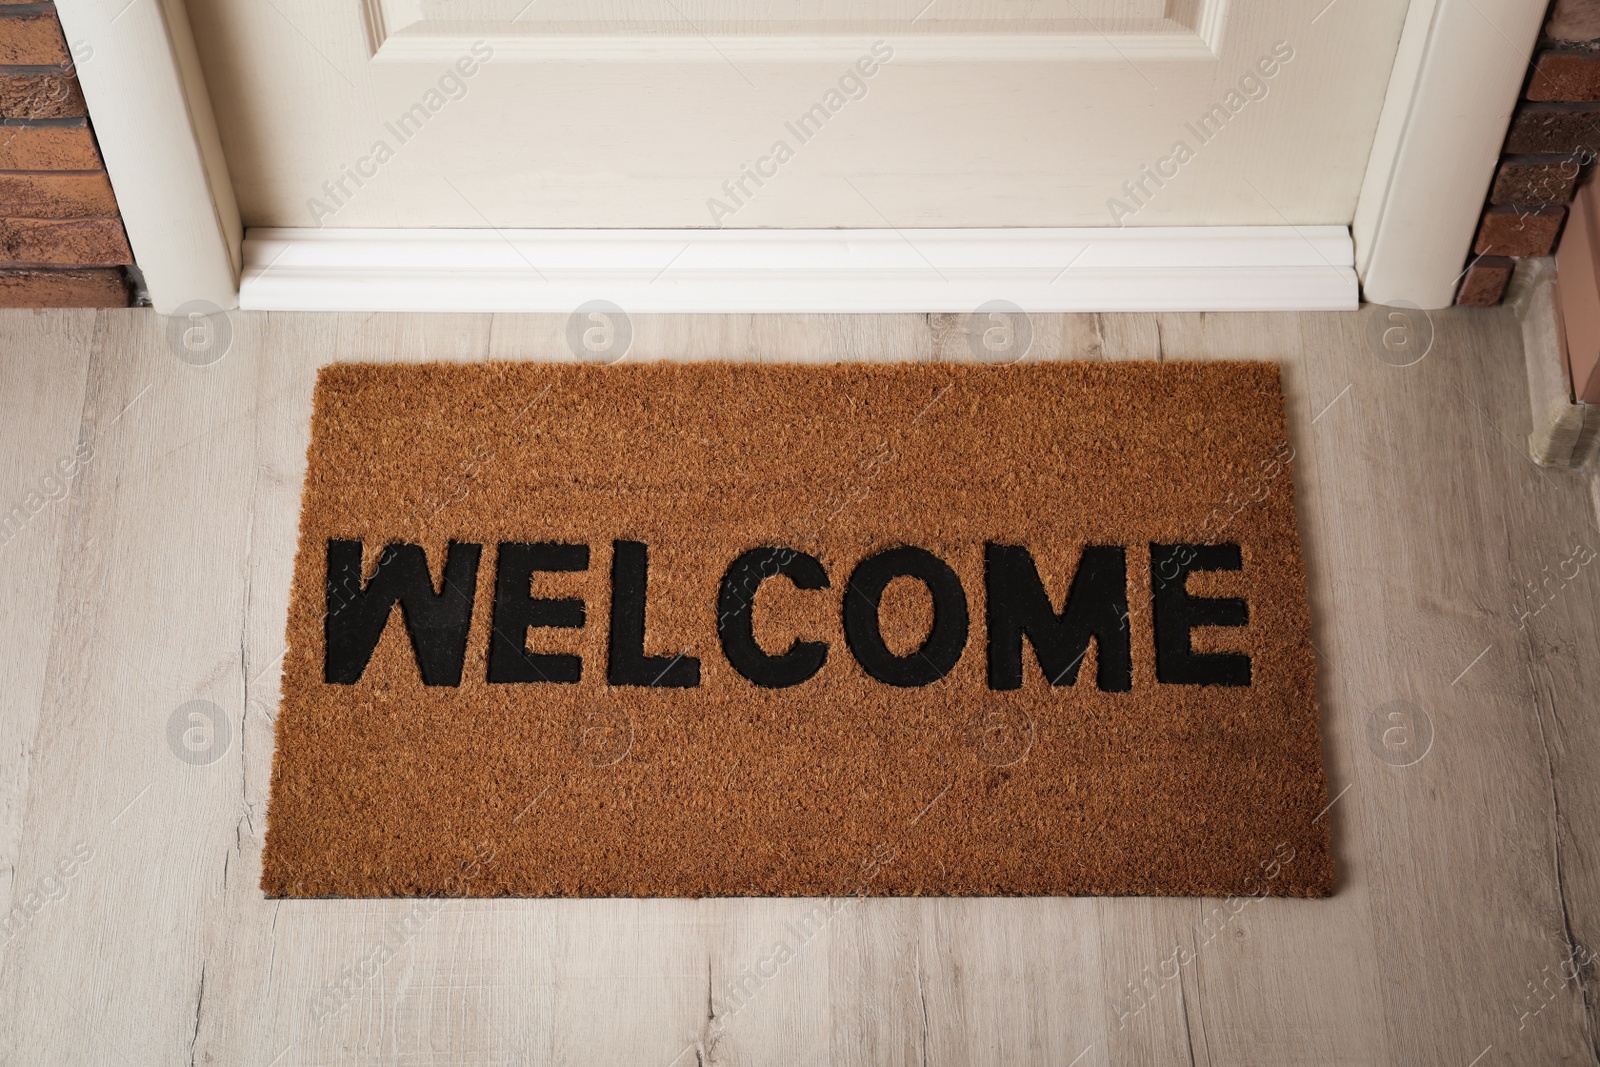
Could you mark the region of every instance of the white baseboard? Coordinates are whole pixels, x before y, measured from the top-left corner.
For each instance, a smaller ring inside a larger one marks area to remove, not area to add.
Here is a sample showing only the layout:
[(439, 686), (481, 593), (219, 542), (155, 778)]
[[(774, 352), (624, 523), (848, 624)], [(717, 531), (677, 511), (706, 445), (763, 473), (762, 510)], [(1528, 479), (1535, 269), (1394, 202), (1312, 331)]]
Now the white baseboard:
[(1034, 312), (1340, 310), (1357, 308), (1359, 295), (1349, 231), (1343, 226), (1094, 229), (716, 230), (258, 229), (246, 232), (240, 307), (263, 310), (502, 312), (568, 312), (590, 300), (608, 300), (633, 313), (833, 313), (968, 312), (999, 299)]

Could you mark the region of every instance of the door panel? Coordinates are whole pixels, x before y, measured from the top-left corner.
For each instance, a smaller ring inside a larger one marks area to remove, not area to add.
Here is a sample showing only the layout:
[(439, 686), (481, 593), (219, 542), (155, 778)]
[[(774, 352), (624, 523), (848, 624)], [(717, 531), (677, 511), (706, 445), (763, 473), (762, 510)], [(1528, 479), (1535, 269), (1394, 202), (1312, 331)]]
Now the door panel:
[(613, 29), (627, 25), (652, 26), (657, 33), (681, 34), (690, 22), (706, 33), (726, 33), (799, 30), (806, 32), (850, 32), (873, 27), (875, 32), (895, 32), (915, 19), (930, 25), (947, 24), (966, 29), (1095, 22), (1103, 27), (1118, 20), (1158, 22), (1167, 18), (1167, 4), (1160, 0), (1045, 0), (1025, 5), (1004, 0), (894, 0), (766, 0), (759, 2), (728, 0), (608, 0), (543, 0), (530, 6), (525, 0), (380, 0), (389, 8), (412, 7), (426, 20), (439, 22), (512, 21), (552, 28), (568, 26)]
[(1404, 0), (1037, 0), (873, 0), (849, 4), (824, 0), (735, 4), (725, 0), (440, 0), (190, 0), (191, 16), (244, 220), (248, 226), (425, 227), (949, 227), (1347, 224), (1351, 219), (1407, 4)]
[(866, 0), (848, 4), (811, 0), (739, 4), (724, 0), (537, 0), (364, 0), (372, 48), (380, 56), (415, 57), (449, 39), (499, 38), (516, 53), (540, 58), (645, 55), (655, 59), (757, 59), (782, 53), (804, 62), (880, 37), (896, 36), (916, 56), (967, 57), (1041, 52), (1059, 55), (1106, 49), (1108, 42), (1126, 49), (1212, 47), (1210, 36), (1221, 24), (1226, 0), (1038, 0), (1026, 4), (1005, 0)]

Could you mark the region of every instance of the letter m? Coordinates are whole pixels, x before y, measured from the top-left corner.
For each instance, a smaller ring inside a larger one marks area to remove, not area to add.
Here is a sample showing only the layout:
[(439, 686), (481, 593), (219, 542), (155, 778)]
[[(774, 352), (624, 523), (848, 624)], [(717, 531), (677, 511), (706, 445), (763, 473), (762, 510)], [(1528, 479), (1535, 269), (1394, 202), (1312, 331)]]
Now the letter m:
[(1118, 692), (1131, 690), (1131, 647), (1127, 616), (1125, 549), (1119, 546), (1085, 546), (1061, 612), (1055, 612), (1030, 553), (1023, 547), (989, 543), (985, 545), (986, 607), (988, 634), (988, 686), (994, 690), (1020, 689), (1023, 676), (1023, 637), (1032, 642), (1040, 668), (1052, 686), (1076, 684), (1079, 666), (1093, 637), (1097, 646), (1097, 685), (1101, 691)]
[(414, 544), (394, 543), (386, 546), (373, 579), (362, 584), (362, 545), (361, 541), (329, 539), (327, 550), (324, 680), (330, 684), (352, 685), (359, 681), (398, 602), (424, 685), (459, 686), (475, 594), (481, 545), (450, 542), (440, 591), (435, 591), (423, 548)]

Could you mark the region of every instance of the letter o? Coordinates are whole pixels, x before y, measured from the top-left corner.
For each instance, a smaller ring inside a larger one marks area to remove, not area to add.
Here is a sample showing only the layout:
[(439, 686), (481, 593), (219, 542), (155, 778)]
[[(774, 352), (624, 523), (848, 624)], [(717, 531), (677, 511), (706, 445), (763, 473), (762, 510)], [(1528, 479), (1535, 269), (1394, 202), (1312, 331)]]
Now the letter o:
[[(852, 574), (844, 596), (843, 621), (847, 644), (859, 664), (873, 679), (899, 687), (921, 687), (943, 678), (959, 660), (968, 637), (969, 617), (965, 594), (955, 571), (931, 553), (915, 546), (902, 546), (877, 553), (862, 561)], [(922, 647), (905, 656), (895, 656), (884, 642), (880, 627), (879, 606), (882, 593), (894, 578), (909, 576), (924, 582), (934, 601), (934, 622)]]

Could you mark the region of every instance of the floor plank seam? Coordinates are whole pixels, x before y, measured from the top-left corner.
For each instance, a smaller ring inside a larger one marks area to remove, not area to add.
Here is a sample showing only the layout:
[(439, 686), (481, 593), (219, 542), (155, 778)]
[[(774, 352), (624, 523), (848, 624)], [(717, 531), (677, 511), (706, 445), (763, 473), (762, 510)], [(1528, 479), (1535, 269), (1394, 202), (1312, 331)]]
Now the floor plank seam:
[(1180, 996), (1180, 1003), (1182, 1011), (1187, 1054), (1190, 1067), (1197, 1067), (1195, 1056), (1191, 1022), (1190, 1021), (1185, 984), (1181, 980), (1179, 984)]
[[(1552, 809), (1552, 846), (1555, 869), (1555, 889), (1567, 957), (1574, 962), (1582, 955), (1588, 955), (1588, 950), (1576, 940), (1571, 922), (1563, 862), (1562, 831), (1562, 817), (1552, 752), (1540, 708), (1540, 692), (1539, 681), (1530, 661), (1528, 673), (1535, 714), (1546, 765)], [(1585, 1033), (1591, 1060), (1600, 1066), (1600, 1045), (1597, 1041), (1595, 1023), (1595, 1003), (1592, 989), (1591, 966), (1575, 967), (1584, 1016)], [(1555, 715), (1552, 695), (1552, 715)]]
[(927, 1050), (929, 1029), (929, 1023), (924, 986), (920, 952), (920, 934), (914, 945), (914, 971), (917, 987), (917, 991), (922, 1023), (920, 1048), (921, 1052), (920, 1063), (921, 1067), (928, 1067), (928, 1054)]
[(194, 1027), (189, 1046), (189, 1059), (190, 1067), (196, 1067), (196, 1047), (200, 1030), (206, 977), (206, 963), (202, 961), (199, 983), (194, 1016)]

